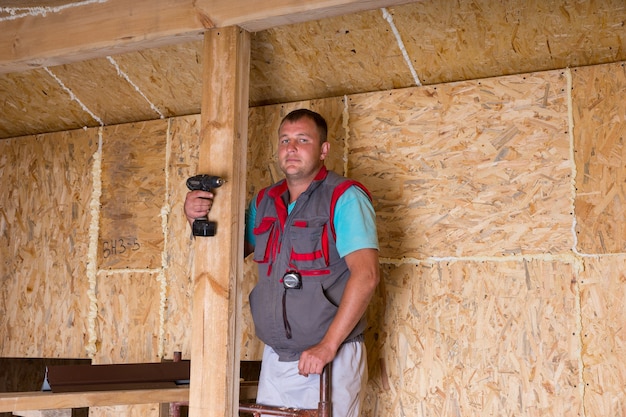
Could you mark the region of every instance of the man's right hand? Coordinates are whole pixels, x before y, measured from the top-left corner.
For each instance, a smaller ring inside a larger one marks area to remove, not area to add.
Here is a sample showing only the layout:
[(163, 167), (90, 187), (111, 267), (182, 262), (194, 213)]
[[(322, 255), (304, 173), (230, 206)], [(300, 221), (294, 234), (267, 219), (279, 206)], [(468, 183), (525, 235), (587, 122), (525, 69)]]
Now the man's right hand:
[(207, 216), (212, 206), (214, 196), (211, 192), (199, 190), (192, 191), (189, 191), (186, 196), (184, 206), (184, 211), (190, 225), (192, 225), (195, 219), (202, 218)]

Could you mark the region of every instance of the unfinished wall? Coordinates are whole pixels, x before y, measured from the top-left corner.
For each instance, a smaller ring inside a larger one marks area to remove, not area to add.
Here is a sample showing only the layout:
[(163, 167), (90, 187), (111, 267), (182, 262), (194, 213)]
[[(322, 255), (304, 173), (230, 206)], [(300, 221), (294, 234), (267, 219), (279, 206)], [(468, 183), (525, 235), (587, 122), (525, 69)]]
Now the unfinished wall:
[[(6, 186), (1, 190), (0, 248), (2, 287), (0, 298), (0, 355), (6, 357), (34, 357), (91, 358), (93, 363), (151, 362), (172, 357), (174, 351), (181, 351), (186, 358), (190, 357), (191, 304), (191, 240), (182, 206), (186, 191), (185, 180), (196, 171), (199, 115), (173, 119), (51, 134), (0, 141), (0, 179)], [(104, 407), (92, 410), (92, 415), (158, 415), (158, 404), (127, 407)]]
[[(381, 248), (381, 283), (368, 314), (370, 326), (367, 335), (370, 379), (363, 416), (424, 415), (608, 416), (624, 414), (624, 292), (623, 148), (626, 77), (623, 64), (527, 74), (250, 109), (248, 163), (248, 197), (280, 176), (272, 158), (279, 118), (293, 108), (305, 105), (323, 113), (329, 121), (334, 155), (328, 166), (363, 182), (374, 195)], [(0, 356), (92, 357), (95, 363), (157, 361), (177, 350), (189, 357), (192, 250), (189, 229), (182, 211), (186, 178), (196, 172), (199, 115), (165, 120), (51, 134), (0, 141), (0, 260)], [(261, 344), (255, 339), (245, 305), (242, 359), (260, 359)], [(100, 415), (154, 415), (156, 406), (99, 409)], [(255, 265), (246, 259), (244, 293), (255, 283)]]
[(89, 283), (86, 278), (86, 262), (89, 244), (90, 204), (93, 189), (91, 180), (92, 157), (98, 146), (97, 132), (93, 130), (65, 132), (0, 141), (0, 221), (0, 275), (1, 279), (0, 302), (0, 356), (81, 358), (85, 356), (84, 346), (87, 342), (87, 318), (89, 307)]
[[(370, 326), (367, 336), (370, 379), (364, 416), (462, 415), (595, 416), (624, 415), (624, 368), (620, 361), (624, 352), (623, 225), (622, 221), (624, 108), (622, 100), (626, 78), (623, 64), (608, 65), (496, 78), (427, 87), (349, 96), (342, 117), (346, 173), (366, 184), (374, 196), (378, 219), (383, 279), (368, 314)], [(262, 123), (270, 120), (265, 113), (286, 111), (285, 105), (253, 109), (249, 132), (257, 131), (255, 114), (263, 110)], [(248, 161), (253, 171), (267, 171), (263, 162)], [(248, 356), (259, 358), (259, 346), (250, 342)], [(263, 134), (250, 135), (251, 150)], [(340, 111), (326, 111), (331, 118)], [(256, 190), (254, 178), (249, 189)]]
[(181, 294), (189, 294), (190, 238), (188, 233), (172, 233), (187, 227), (181, 205), (186, 188), (184, 182), (194, 170), (198, 115), (174, 119), (19, 138), (0, 142), (0, 178), (7, 186), (2, 189), (2, 270), (3, 286), (0, 323), (4, 336), (0, 349), (1, 356), (93, 357), (95, 363), (153, 361), (171, 355), (174, 350), (188, 351), (188, 333), (177, 330), (181, 323), (189, 322), (188, 299), (181, 299)]
[(369, 415), (399, 415), (412, 409), (430, 415), (575, 415), (581, 409), (577, 293), (569, 290), (577, 260), (573, 255), (573, 162), (570, 158), (571, 138), (568, 117), (568, 72), (557, 71), (389, 92), (386, 96), (364, 94), (350, 98), (349, 174), (364, 182), (374, 196), (378, 217), (384, 280), (370, 318), (376, 329), (369, 337), (374, 363), (368, 401)]

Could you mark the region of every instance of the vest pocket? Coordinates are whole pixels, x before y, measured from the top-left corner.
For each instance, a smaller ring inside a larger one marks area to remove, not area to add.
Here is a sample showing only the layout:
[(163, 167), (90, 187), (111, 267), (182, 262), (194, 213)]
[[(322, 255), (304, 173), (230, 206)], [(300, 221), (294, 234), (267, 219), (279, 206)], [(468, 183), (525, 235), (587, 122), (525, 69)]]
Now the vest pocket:
[(266, 263), (273, 259), (277, 250), (276, 245), (277, 245), (276, 236), (277, 218), (273, 217), (266, 217), (261, 220), (259, 225), (253, 229), (256, 243), (253, 260), (259, 263)]
[(285, 314), (289, 321), (291, 327), (292, 335), (291, 339), (295, 345), (299, 347), (299, 350), (303, 350), (317, 343), (322, 339), (336, 314), (338, 307), (335, 305), (326, 297), (322, 287), (319, 283), (308, 283), (304, 282), (304, 286), (302, 290), (286, 290), (286, 310)]
[(296, 269), (304, 275), (312, 275), (327, 274), (329, 271), (319, 271), (329, 266), (328, 249), (328, 226), (325, 218), (320, 217), (304, 220), (295, 220), (292, 224), (290, 236), (291, 249), (290, 258), (290, 266)]

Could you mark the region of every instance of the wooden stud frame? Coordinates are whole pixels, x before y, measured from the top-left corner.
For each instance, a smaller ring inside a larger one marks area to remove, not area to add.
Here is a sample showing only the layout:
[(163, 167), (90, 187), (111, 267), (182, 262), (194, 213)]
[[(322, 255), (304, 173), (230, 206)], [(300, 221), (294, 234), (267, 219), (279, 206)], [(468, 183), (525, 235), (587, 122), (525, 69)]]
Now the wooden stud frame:
[(203, 59), (202, 100), (199, 166), (199, 172), (222, 176), (227, 183), (216, 190), (214, 204), (209, 217), (217, 223), (217, 235), (210, 237), (196, 237), (194, 248), (194, 286), (192, 320), (191, 378), (189, 415), (193, 417), (204, 416), (235, 416), (234, 404), (238, 403), (238, 369), (240, 339), (236, 326), (241, 304), (238, 281), (243, 274), (243, 241), (248, 105), (248, 94), (250, 51), (250, 35), (245, 31), (235, 26), (207, 31), (204, 38)]

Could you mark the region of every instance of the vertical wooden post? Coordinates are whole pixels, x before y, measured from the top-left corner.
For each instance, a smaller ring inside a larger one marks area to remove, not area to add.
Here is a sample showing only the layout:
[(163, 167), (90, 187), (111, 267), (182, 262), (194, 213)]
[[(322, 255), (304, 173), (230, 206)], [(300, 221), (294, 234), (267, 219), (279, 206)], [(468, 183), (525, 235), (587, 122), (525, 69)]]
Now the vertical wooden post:
[(218, 222), (216, 236), (195, 238), (194, 255), (194, 283), (189, 416), (194, 417), (235, 416), (238, 409), (240, 333), (236, 327), (241, 303), (238, 283), (243, 273), (243, 240), (246, 164), (250, 47), (250, 34), (236, 26), (210, 30), (205, 34), (202, 61), (203, 65), (202, 96), (199, 172), (223, 177), (227, 182), (215, 191), (215, 200), (208, 219)]

